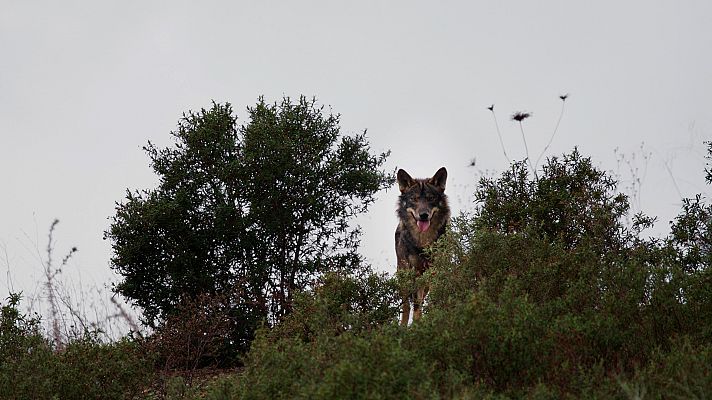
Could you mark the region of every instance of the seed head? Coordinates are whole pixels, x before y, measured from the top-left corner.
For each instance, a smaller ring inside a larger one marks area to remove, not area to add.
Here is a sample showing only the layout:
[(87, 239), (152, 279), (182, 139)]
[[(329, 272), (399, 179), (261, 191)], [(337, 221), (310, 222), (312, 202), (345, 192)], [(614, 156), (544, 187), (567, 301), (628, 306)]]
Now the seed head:
[(527, 112), (516, 112), (511, 116), (511, 120), (520, 122), (525, 119), (528, 118), (534, 114)]

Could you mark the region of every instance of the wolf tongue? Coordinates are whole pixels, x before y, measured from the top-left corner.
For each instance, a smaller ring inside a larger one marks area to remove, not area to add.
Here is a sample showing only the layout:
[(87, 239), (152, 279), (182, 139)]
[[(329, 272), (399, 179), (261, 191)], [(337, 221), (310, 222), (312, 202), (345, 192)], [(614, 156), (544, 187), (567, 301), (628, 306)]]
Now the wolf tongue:
[(429, 228), (430, 222), (431, 221), (422, 221), (418, 220), (417, 222), (418, 230), (419, 228), (420, 232), (424, 232)]

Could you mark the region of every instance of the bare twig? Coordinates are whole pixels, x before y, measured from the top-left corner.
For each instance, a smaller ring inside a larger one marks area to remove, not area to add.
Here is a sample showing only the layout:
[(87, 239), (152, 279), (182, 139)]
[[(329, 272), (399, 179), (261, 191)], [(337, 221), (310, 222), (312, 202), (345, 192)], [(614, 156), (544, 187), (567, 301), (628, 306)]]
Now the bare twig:
[(680, 189), (677, 183), (677, 181), (667, 160), (663, 159), (663, 164), (670, 177), (673, 184), (677, 193), (680, 198), (684, 198)]
[(62, 345), (61, 333), (59, 323), (59, 311), (54, 288), (53, 280), (59, 270), (53, 271), (52, 268), (52, 242), (54, 229), (59, 222), (56, 218), (50, 226), (48, 237), (48, 242), (46, 250), (47, 254), (47, 259), (45, 265), (44, 272), (46, 280), (45, 283), (45, 288), (48, 301), (50, 306), (51, 318), (52, 335), (56, 348), (60, 349)]
[(568, 98), (568, 94), (559, 96), (562, 102), (560, 114), (552, 134), (547, 144), (544, 148), (541, 153), (536, 160), (535, 167), (537, 167), (541, 158), (546, 152), (549, 148), (557, 132), (564, 113), (564, 109), (566, 101), (564, 101)]
[(494, 104), (488, 107), (492, 114), (500, 143), (503, 153), (504, 156), (507, 162), (508, 163), (512, 162), (511, 161), (506, 152), (506, 148), (505, 148), (500, 130), (494, 109)]
[(133, 332), (134, 332), (141, 336), (141, 331), (137, 324), (135, 320), (125, 309), (115, 298), (113, 295), (110, 299), (111, 303), (115, 306), (118, 311), (114, 316), (119, 316), (123, 318), (127, 323)]
[[(71, 264), (71, 259), (78, 250), (73, 246), (65, 256), (60, 258), (55, 254), (57, 241), (55, 235), (59, 220), (53, 220), (49, 230), (46, 246), (40, 246), (34, 238), (39, 235), (22, 232), (26, 240), (19, 242), (31, 255), (36, 257), (41, 271), (40, 279), (34, 282), (34, 287), (28, 289), (23, 297), (28, 312), (40, 314), (44, 322), (45, 333), (57, 350), (63, 349), (69, 341), (79, 338), (88, 333), (102, 335), (109, 340), (116, 339), (129, 329), (141, 334), (140, 329), (131, 312), (124, 309), (95, 285), (87, 288), (82, 281), (80, 274), (76, 283), (64, 275), (65, 267)], [(5, 247), (0, 242), (0, 266), (5, 262), (8, 267), (8, 281), (12, 284), (9, 256)], [(4, 262), (1, 254), (5, 251)]]
[(7, 280), (6, 286), (8, 290), (9, 293), (15, 293), (14, 285), (12, 279), (12, 277), (10, 269), (10, 264), (9, 256), (7, 250), (7, 246), (3, 243), (0, 242), (0, 246), (2, 247), (4, 258), (5, 265), (7, 269), (6, 274), (6, 282)]

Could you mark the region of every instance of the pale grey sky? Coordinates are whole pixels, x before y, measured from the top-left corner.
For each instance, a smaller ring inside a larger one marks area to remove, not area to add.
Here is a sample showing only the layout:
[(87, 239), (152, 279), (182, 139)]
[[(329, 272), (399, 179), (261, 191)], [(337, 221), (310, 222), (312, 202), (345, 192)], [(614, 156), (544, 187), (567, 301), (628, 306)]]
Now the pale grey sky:
[[(619, 171), (614, 149), (629, 156), (642, 178), (638, 208), (661, 218), (660, 234), (679, 208), (680, 196), (709, 191), (703, 183), (704, 145), (712, 133), (712, 1), (464, 1), (456, 2), (392, 1), (224, 1), (182, 2), (20, 1), (0, 0), (0, 295), (5, 298), (12, 274), (13, 288), (33, 292), (42, 274), (35, 250), (45, 248), (47, 229), (54, 218), (60, 218), (56, 258), (73, 246), (80, 248), (69, 269), (80, 274), (84, 283), (100, 285), (112, 278), (108, 265), (111, 245), (101, 239), (116, 202), (122, 200), (126, 189), (152, 188), (156, 181), (141, 147), (149, 140), (162, 145), (170, 144), (169, 134), (184, 111), (210, 106), (211, 100), (232, 103), (241, 121), (261, 94), (272, 102), (286, 96), (312, 95), (342, 115), (342, 132), (355, 133), (367, 129), (374, 151), (393, 150), (386, 168), (403, 167), (416, 177), (430, 176), (441, 165), (449, 168), (448, 192), (455, 211), (473, 208), (469, 201), (481, 170), (498, 172), (507, 167), (488, 106), (494, 102), (506, 149), (513, 159), (525, 157), (518, 126), (507, 118), (514, 111), (527, 110), (535, 115), (524, 122), (531, 156), (536, 157), (548, 141), (562, 105), (558, 95), (570, 92), (561, 126), (547, 155), (570, 151), (575, 145), (605, 170)], [(378, 269), (393, 272), (394, 264), (393, 237), (397, 189), (379, 193), (379, 201), (358, 222), (364, 227), (362, 251)], [(620, 170), (623, 179), (631, 179), (624, 164)], [(466, 167), (473, 157), (477, 167)], [(647, 163), (641, 156), (652, 152)]]

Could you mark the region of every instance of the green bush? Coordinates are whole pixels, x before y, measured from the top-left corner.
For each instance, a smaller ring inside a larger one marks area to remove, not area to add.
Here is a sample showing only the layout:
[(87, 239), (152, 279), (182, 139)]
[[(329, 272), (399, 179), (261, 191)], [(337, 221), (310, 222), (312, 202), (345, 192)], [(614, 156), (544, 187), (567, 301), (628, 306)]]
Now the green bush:
[(344, 332), (359, 333), (373, 329), (396, 318), (399, 311), (400, 301), (397, 281), (384, 275), (365, 272), (360, 275), (347, 275), (336, 273), (330, 273), (321, 278), (313, 291), (305, 291), (296, 296), (293, 312), (279, 325), (272, 330), (265, 331), (272, 339), (283, 338), (298, 338), (304, 341), (312, 341), (323, 335), (336, 336)]
[(471, 216), (463, 216), (454, 221), (451, 233), (435, 248), (428, 319), (413, 329), (428, 331), (422, 336), (435, 336), (439, 330), (455, 336), (447, 353), (444, 345), (435, 344), (423, 357), (444, 357), (451, 353), (456, 359), (439, 361), (444, 365), (470, 370), (472, 382), (484, 380), (498, 391), (520, 395), (544, 382), (559, 394), (579, 391), (572, 376), (601, 367), (610, 373), (626, 376), (649, 361), (657, 349), (668, 349), (675, 337), (688, 336), (709, 342), (710, 313), (700, 312), (712, 306), (709, 286), (709, 264), (703, 255), (709, 255), (709, 247), (704, 246), (708, 234), (709, 216), (698, 201), (687, 207), (673, 225), (673, 232), (693, 232), (686, 235), (673, 235), (665, 240), (645, 239), (640, 232), (653, 220), (643, 215), (635, 216), (633, 225), (627, 228), (621, 218), (629, 211), (625, 197), (615, 193), (615, 182), (593, 167), (590, 161), (575, 151), (570, 155), (550, 159), (539, 179), (528, 180), (526, 165), (519, 163), (497, 180), (483, 179), (477, 194), (480, 205)]
[(323, 336), (313, 342), (304, 342), (298, 339), (281, 339), (274, 343), (261, 338), (256, 341), (247, 360), (245, 374), (239, 377), (235, 398), (256, 399), (304, 398), (308, 399), (359, 398), (431, 398), (436, 395), (434, 383), (431, 377), (431, 363), (426, 359), (420, 358), (403, 344), (404, 330), (394, 325), (384, 330), (375, 330), (365, 333), (346, 332), (336, 336)]
[(427, 378), (430, 374), (430, 363), (426, 360), (420, 360), (403, 345), (405, 330), (390, 323), (396, 320), (399, 306), (398, 286), (395, 279), (375, 274), (354, 275), (326, 274), (313, 292), (305, 292), (298, 296), (294, 310), (280, 326), (262, 330), (245, 360), (245, 373), (234, 381), (231, 395), (241, 399), (286, 398), (430, 398), (433, 392), (432, 382)]
[(20, 300), (20, 296), (12, 293), (0, 310), (0, 395), (9, 399), (34, 398), (50, 397), (46, 395), (52, 392), (53, 385), (47, 378), (46, 369), (54, 367), (50, 342), (41, 335), (39, 316), (31, 317), (19, 312), (18, 307)]
[(651, 360), (630, 382), (619, 382), (623, 388), (637, 387), (647, 392), (647, 398), (658, 399), (704, 399), (712, 392), (712, 344), (708, 343), (700, 345), (694, 343), (688, 338), (682, 338), (675, 341), (670, 349), (656, 351)]
[(56, 360), (56, 369), (50, 372), (50, 377), (55, 385), (56, 394), (59, 398), (76, 399), (84, 398), (91, 399), (128, 399), (133, 398), (140, 393), (150, 382), (153, 370), (150, 359), (146, 359), (139, 344), (129, 339), (123, 339), (115, 343), (102, 343), (92, 335), (88, 334), (83, 338), (70, 342), (64, 350), (55, 354)]
[(95, 334), (87, 332), (83, 337), (72, 340), (60, 349), (53, 348), (49, 340), (43, 337), (39, 329), (39, 319), (27, 316), (18, 311), (19, 296), (13, 294), (6, 305), (2, 305), (0, 321), (0, 399), (130, 399), (138, 395), (148, 384), (152, 376), (152, 364), (145, 357), (136, 341), (127, 338), (115, 343), (102, 343)]

